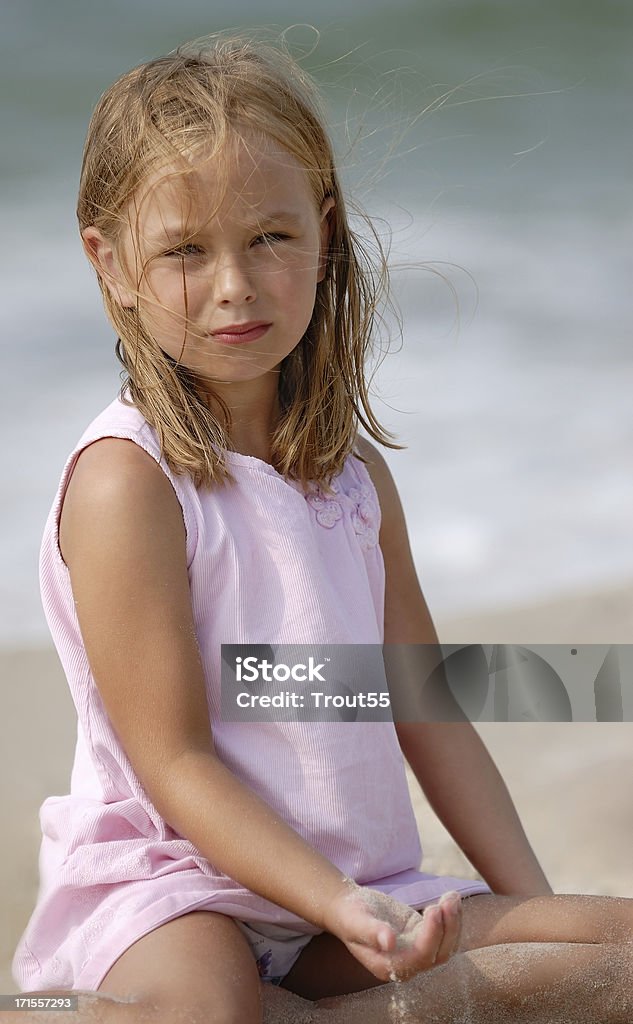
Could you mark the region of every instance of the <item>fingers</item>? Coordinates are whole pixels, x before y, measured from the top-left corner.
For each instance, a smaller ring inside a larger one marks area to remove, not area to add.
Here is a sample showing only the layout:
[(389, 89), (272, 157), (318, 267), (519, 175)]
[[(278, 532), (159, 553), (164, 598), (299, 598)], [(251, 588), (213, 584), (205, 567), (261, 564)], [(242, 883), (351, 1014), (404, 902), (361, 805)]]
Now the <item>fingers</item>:
[(372, 905), (358, 901), (348, 901), (346, 907), (345, 936), (340, 936), (353, 954), (376, 977), (383, 981), (398, 979), (404, 981), (423, 971), (447, 962), (460, 945), (462, 910), (459, 892), (444, 893), (439, 903), (426, 907), (422, 915), (404, 905), (395, 904), (389, 898), (372, 893)]
[(395, 932), (389, 927), (382, 927), (377, 937), (377, 943), (378, 947), (382, 952), (387, 953), (391, 952), (395, 949), (397, 938)]
[(447, 962), (451, 955), (457, 951), (461, 934), (462, 918), (462, 904), (461, 897), (456, 893), (446, 893), (441, 898), (438, 905), (442, 912), (443, 928), (443, 936), (436, 954), (435, 965)]
[(423, 928), (422, 932), (423, 940), (423, 946), (417, 940), (415, 945), (419, 952), (424, 953), (424, 959), (420, 969), (425, 970), (430, 969), (437, 961), (438, 952), (442, 946), (445, 928), (442, 909), (438, 904), (429, 906), (424, 909), (422, 920)]
[(417, 973), (447, 962), (459, 946), (462, 919), (461, 898), (457, 892), (444, 894), (439, 903), (425, 908), (422, 918), (409, 935), (408, 950), (403, 949), (400, 941), (397, 945), (402, 951), (402, 956), (394, 955), (392, 974), (400, 980), (405, 980)]
[(444, 935), (443, 911), (438, 904), (426, 907), (421, 918), (418, 918), (413, 927), (405, 934), (400, 934), (391, 963), (392, 968), (390, 978), (405, 981), (422, 971), (428, 970), (434, 966)]

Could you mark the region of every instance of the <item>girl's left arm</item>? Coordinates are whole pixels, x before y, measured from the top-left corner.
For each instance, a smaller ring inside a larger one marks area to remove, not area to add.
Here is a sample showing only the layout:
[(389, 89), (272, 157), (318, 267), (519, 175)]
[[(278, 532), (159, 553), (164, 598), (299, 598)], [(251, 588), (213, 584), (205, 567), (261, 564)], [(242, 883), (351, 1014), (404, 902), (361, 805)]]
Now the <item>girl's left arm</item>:
[[(501, 894), (526, 895), (550, 894), (552, 890), (526, 836), (506, 785), (478, 733), (468, 720), (454, 722), (399, 722), (395, 726), (403, 753), (436, 814), (473, 865), (494, 892)], [(381, 509), (380, 543), (386, 571), (384, 643), (396, 645), (438, 644), (438, 638), (418, 581), (409, 543), (405, 519), (396, 487), (386, 462), (375, 447), (365, 439), (359, 439), (358, 450), (367, 461), (367, 468), (378, 493)]]

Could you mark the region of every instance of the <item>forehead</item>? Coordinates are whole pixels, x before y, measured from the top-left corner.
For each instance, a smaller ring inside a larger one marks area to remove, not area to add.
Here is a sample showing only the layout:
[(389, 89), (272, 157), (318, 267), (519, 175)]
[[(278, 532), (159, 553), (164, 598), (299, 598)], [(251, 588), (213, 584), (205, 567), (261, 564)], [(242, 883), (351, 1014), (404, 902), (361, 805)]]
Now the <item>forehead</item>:
[(214, 218), (220, 228), (231, 223), (251, 225), (282, 210), (303, 221), (317, 210), (307, 169), (291, 154), (272, 139), (251, 137), (233, 140), (216, 153), (200, 147), (169, 163), (164, 163), (150, 174), (133, 200), (131, 214), (145, 236), (163, 232), (171, 226), (201, 227)]

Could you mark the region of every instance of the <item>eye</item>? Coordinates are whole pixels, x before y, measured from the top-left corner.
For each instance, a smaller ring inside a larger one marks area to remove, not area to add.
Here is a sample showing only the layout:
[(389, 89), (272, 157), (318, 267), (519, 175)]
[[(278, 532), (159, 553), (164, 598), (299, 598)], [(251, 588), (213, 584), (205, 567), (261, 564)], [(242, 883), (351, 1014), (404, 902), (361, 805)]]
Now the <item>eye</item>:
[(167, 257), (176, 257), (181, 258), (201, 255), (203, 251), (202, 247), (191, 243), (187, 243), (173, 249), (166, 251), (163, 255)]
[(289, 240), (291, 236), (283, 233), (265, 233), (255, 238), (255, 244), (262, 241), (267, 244), (278, 241)]

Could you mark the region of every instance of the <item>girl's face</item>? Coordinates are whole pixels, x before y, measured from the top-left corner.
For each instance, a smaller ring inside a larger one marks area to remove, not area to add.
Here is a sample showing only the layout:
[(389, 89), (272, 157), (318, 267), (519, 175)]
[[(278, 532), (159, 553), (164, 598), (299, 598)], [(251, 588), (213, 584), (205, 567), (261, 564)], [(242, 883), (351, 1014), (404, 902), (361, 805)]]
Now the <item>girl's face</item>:
[[(243, 141), (238, 142), (229, 163), (227, 186), (217, 210), (217, 190), (213, 159), (193, 158), (184, 175), (177, 166), (161, 170), (137, 196), (127, 211), (127, 223), (115, 251), (103, 240), (100, 265), (106, 268), (108, 285), (122, 305), (135, 306), (137, 298), (129, 282), (137, 286), (139, 317), (161, 348), (173, 358), (211, 382), (237, 382), (269, 377), (300, 341), (312, 318), (317, 284), (325, 275), (333, 198), (326, 199), (321, 209), (316, 206), (306, 169), (275, 141), (258, 139), (251, 151)], [(96, 253), (98, 230), (91, 227), (84, 232), (84, 243)]]

